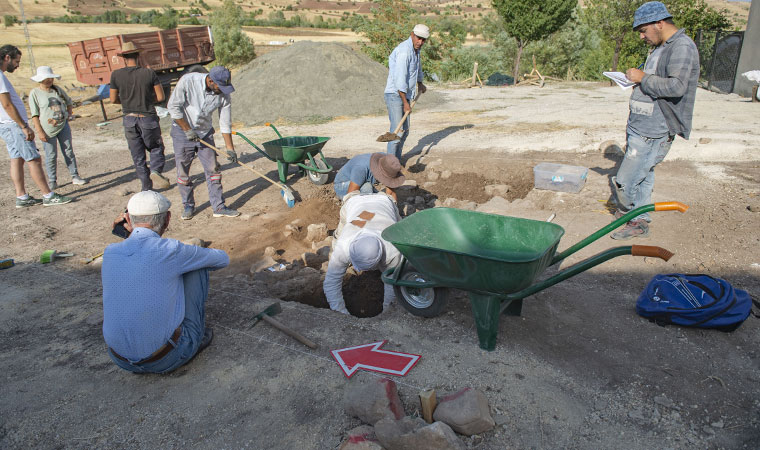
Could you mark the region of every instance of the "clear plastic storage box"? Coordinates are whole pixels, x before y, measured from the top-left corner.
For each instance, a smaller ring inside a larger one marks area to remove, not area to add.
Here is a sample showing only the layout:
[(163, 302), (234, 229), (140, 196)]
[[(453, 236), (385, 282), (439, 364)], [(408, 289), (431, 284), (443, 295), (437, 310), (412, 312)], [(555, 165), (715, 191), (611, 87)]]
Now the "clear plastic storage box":
[(588, 168), (555, 163), (540, 163), (534, 167), (534, 187), (537, 189), (542, 189), (565, 192), (576, 193), (582, 189), (585, 183), (588, 173)]

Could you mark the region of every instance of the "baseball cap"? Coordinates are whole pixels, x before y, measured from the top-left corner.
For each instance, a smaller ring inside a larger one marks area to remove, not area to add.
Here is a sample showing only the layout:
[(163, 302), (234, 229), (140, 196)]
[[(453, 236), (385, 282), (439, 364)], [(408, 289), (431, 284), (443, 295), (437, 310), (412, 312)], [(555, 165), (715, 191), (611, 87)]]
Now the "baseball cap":
[(209, 75), (210, 79), (217, 84), (222, 93), (228, 95), (235, 91), (235, 90), (231, 83), (231, 75), (230, 71), (226, 68), (222, 66), (215, 66), (210, 70)]
[(159, 214), (168, 211), (172, 203), (164, 196), (158, 192), (147, 190), (149, 191), (142, 191), (132, 196), (129, 201), (127, 207), (128, 212), (130, 215), (147, 216)]
[(427, 39), (429, 38), (430, 32), (429, 27), (423, 24), (416, 24), (412, 31), (416, 36), (420, 38)]
[(383, 258), (383, 244), (379, 237), (373, 234), (363, 233), (356, 237), (349, 245), (349, 257), (353, 266), (356, 270), (363, 271), (375, 269)]
[(663, 3), (658, 1), (650, 1), (642, 5), (636, 10), (634, 14), (633, 29), (635, 30), (642, 25), (659, 21), (672, 17)]

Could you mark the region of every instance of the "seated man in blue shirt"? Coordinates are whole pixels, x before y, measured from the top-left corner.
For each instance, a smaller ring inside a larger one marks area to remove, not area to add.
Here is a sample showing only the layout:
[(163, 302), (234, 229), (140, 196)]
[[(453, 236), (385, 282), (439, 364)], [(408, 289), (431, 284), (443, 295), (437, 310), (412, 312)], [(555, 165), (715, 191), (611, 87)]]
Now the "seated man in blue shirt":
[(185, 364), (210, 343), (213, 336), (212, 330), (205, 327), (205, 304), (208, 294), (209, 271), (227, 267), (230, 258), (224, 251), (183, 244), (176, 240), (161, 237), (168, 227), (171, 216), (169, 199), (154, 191), (143, 191), (134, 195), (128, 203), (125, 228), (131, 233), (125, 241), (109, 245), (104, 252), (102, 270), (104, 322), (103, 332), (109, 355), (115, 364), (128, 371), (139, 373), (167, 373)]
[(382, 153), (373, 153), (358, 155), (349, 160), (338, 172), (333, 183), (336, 194), (341, 201), (348, 192), (359, 191), (363, 193), (372, 193), (376, 192), (374, 185), (379, 182), (386, 186), (385, 192), (395, 200), (397, 199), (394, 189), (402, 185), (405, 180), (399, 160), (395, 156)]

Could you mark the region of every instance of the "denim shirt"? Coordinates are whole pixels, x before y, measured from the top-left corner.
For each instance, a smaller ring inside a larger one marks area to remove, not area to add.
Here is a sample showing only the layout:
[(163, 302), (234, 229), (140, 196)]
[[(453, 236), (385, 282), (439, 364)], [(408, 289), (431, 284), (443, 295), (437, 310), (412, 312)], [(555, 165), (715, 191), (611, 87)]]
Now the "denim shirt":
[(417, 83), (423, 81), (423, 75), (420, 58), (420, 53), (414, 49), (411, 37), (395, 47), (389, 58), (389, 70), (386, 87), (383, 93), (389, 93), (396, 94), (400, 91), (405, 93), (407, 100), (411, 101), (415, 97), (417, 89)]
[(181, 77), (174, 89), (167, 104), (172, 119), (180, 119), (184, 118), (200, 137), (204, 137), (212, 128), (212, 114), (214, 110), (219, 110), (219, 128), (222, 133), (231, 133), (231, 101), (229, 96), (224, 94), (217, 94), (206, 88), (206, 78), (209, 74), (197, 73), (191, 73)]

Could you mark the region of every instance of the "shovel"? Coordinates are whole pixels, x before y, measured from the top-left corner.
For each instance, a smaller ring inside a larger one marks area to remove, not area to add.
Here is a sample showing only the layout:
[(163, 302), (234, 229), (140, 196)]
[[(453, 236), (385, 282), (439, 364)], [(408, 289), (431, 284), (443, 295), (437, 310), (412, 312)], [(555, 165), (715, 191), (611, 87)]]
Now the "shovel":
[(400, 139), (398, 133), (402, 127), (415, 104), (417, 100), (416, 97), (410, 105), (410, 109), (403, 115), (396, 128), (392, 133), (387, 132), (377, 138), (377, 142), (389, 142)]
[[(274, 181), (262, 173), (239, 161), (236, 161), (239, 165), (248, 169), (276, 186), (282, 188), (280, 193), (283, 199), (291, 209), (295, 203), (295, 198), (291, 189), (285, 185)], [(202, 139), (199, 141), (222, 157), (227, 157), (227, 154)]]
[(255, 316), (254, 316), (253, 321), (254, 321), (252, 326), (256, 325), (261, 320), (263, 320), (286, 334), (294, 338), (311, 349), (317, 349), (318, 345), (308, 339), (295, 331), (287, 327), (278, 321), (277, 321), (271, 317), (281, 312), (282, 310), (279, 303), (274, 303)]

